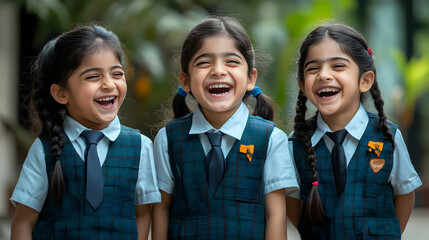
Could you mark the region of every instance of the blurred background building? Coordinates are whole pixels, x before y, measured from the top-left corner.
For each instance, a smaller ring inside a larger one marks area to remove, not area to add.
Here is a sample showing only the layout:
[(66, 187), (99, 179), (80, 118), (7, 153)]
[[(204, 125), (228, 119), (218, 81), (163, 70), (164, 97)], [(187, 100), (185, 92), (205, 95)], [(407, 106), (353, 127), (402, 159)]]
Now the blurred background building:
[[(189, 30), (206, 16), (214, 14), (231, 15), (241, 19), (253, 40), (258, 58), (259, 84), (264, 92), (273, 97), (278, 107), (277, 125), (289, 134), (292, 130), (297, 90), (295, 77), (297, 54), (300, 42), (314, 26), (327, 21), (341, 22), (353, 26), (365, 36), (374, 53), (378, 76), (389, 119), (398, 125), (405, 138), (413, 163), (425, 185), (416, 191), (416, 207), (403, 239), (425, 239), (428, 233), (422, 226), (429, 226), (429, 190), (429, 45), (429, 1), (421, 0), (202, 0), (98, 0), (0, 0), (0, 197), (0, 238), (8, 239), (10, 219), (14, 210), (8, 200), (15, 185), (28, 149), (35, 137), (30, 131), (28, 109), (31, 84), (30, 73), (31, 64), (44, 44), (50, 39), (80, 23), (96, 22), (114, 31), (121, 39), (127, 51), (128, 59), (127, 77), (128, 85), (127, 97), (120, 111), (121, 122), (129, 126), (140, 129), (143, 133), (153, 139), (164, 117), (162, 107), (169, 104), (168, 100), (178, 85), (177, 75), (180, 69), (178, 58), (184, 38)], [(372, 101), (365, 104), (372, 109)], [(291, 237), (295, 237), (292, 229)]]

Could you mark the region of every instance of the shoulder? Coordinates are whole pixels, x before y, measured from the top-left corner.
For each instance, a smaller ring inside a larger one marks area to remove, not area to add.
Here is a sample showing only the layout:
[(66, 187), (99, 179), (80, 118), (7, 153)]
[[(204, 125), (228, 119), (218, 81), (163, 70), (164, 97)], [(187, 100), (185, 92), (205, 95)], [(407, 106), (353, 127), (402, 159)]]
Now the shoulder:
[[(390, 130), (393, 135), (395, 135), (398, 128), (397, 124), (394, 123), (388, 120), (386, 123)], [(373, 113), (367, 111), (367, 112), (369, 119), (375, 121), (375, 124), (377, 124), (378, 119), (379, 119), (377, 115)]]
[(128, 133), (140, 134), (140, 130), (128, 127), (124, 125), (121, 125), (121, 132)]
[(167, 123), (165, 127), (166, 132), (168, 133), (176, 131), (180, 129), (187, 129), (191, 127), (192, 123), (192, 113), (191, 113), (177, 119), (175, 119)]
[(275, 127), (275, 123), (271, 121), (265, 119), (258, 116), (254, 116), (249, 114), (248, 121), (248, 123), (253, 124), (259, 124), (269, 126), (270, 128), (274, 128)]

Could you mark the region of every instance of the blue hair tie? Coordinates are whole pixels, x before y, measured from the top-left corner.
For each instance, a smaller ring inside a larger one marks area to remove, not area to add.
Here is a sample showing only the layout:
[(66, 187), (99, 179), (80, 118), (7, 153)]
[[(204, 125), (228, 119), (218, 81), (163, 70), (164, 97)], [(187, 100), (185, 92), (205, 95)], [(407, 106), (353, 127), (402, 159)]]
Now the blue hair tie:
[(247, 95), (253, 95), (254, 99), (255, 98), (260, 94), (262, 94), (262, 90), (257, 86), (255, 86), (253, 90), (249, 91), (246, 92)]
[(187, 94), (187, 92), (183, 90), (183, 89), (180, 85), (177, 90), (177, 94), (184, 98), (186, 98)]

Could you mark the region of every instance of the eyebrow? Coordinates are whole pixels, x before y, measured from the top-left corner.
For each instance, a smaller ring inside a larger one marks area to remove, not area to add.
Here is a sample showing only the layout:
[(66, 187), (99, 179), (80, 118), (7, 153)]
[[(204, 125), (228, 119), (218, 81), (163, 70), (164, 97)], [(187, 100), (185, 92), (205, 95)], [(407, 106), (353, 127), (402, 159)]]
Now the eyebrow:
[[(192, 63), (195, 63), (198, 59), (202, 58), (207, 57), (211, 58), (215, 56), (215, 54), (211, 53), (204, 53), (200, 55), (195, 58)], [(242, 58), (239, 54), (232, 52), (227, 52), (225, 53), (224, 53), (219, 54), (223, 57), (233, 56), (238, 57), (241, 61), (242, 59)]]
[(304, 68), (308, 66), (309, 64), (314, 63), (333, 62), (331, 61), (345, 61), (349, 63), (350, 63), (350, 60), (346, 59), (348, 58), (338, 57), (332, 57), (334, 58), (324, 59), (325, 60), (319, 59), (315, 59), (311, 60), (304, 64)]
[[(93, 67), (95, 68), (89, 68), (80, 73), (79, 77), (80, 77), (86, 73), (93, 71), (101, 71), (101, 68)], [(118, 68), (122, 70), (124, 70), (122, 66), (118, 65), (115, 65), (111, 67), (110, 70), (116, 69)]]

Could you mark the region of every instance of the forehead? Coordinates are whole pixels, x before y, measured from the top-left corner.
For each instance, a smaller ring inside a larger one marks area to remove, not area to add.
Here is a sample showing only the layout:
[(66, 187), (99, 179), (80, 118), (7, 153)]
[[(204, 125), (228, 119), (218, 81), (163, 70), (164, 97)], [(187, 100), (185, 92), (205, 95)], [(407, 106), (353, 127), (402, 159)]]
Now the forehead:
[(218, 54), (232, 52), (236, 53), (242, 56), (242, 55), (236, 47), (234, 38), (228, 35), (223, 34), (221, 35), (217, 35), (208, 37), (204, 39), (200, 48), (194, 55), (193, 58), (194, 58), (204, 53), (209, 53)]
[(309, 61), (316, 60), (324, 60), (341, 57), (341, 58), (345, 58), (351, 60), (351, 58), (345, 53), (343, 51), (340, 46), (336, 41), (329, 37), (325, 37), (325, 38), (316, 44), (313, 45), (309, 47), (308, 54), (305, 63)]

